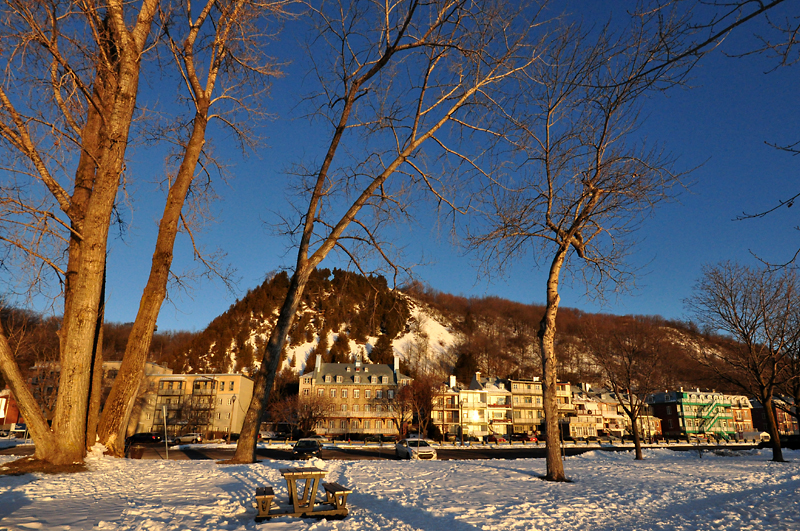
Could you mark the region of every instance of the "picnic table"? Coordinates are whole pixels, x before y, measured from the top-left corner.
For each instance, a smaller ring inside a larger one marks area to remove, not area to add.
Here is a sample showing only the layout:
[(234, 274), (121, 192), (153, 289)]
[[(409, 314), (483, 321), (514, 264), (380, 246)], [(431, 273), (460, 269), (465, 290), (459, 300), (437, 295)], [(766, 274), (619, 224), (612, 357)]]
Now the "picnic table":
[(351, 490), (336, 483), (321, 483), (327, 495), (325, 500), (317, 500), (317, 494), (322, 480), (328, 472), (317, 467), (292, 467), (279, 470), (286, 482), (289, 496), (289, 506), (282, 506), (276, 503), (273, 508), (274, 490), (270, 487), (257, 488), (256, 497), (258, 508), (257, 521), (277, 516), (311, 517), (318, 518), (326, 517), (343, 518), (349, 513), (346, 507), (347, 494), (351, 494)]

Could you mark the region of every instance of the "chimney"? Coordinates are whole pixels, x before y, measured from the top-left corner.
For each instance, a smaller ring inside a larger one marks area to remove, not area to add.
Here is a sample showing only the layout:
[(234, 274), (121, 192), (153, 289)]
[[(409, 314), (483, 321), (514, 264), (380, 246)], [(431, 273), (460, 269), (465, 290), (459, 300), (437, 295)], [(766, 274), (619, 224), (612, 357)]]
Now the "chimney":
[(317, 353), (316, 358), (315, 372), (321, 372), (322, 355)]
[(399, 372), (399, 368), (400, 362), (399, 356), (395, 355), (393, 359), (394, 359), (394, 365), (393, 369), (396, 376)]
[(456, 376), (454, 375), (450, 375), (449, 380), (449, 385), (451, 388), (455, 388), (456, 384)]
[(361, 358), (360, 354), (356, 354), (355, 367), (357, 372), (360, 370), (361, 366)]
[(478, 384), (482, 383), (481, 382), (481, 372), (477, 371), (476, 371), (475, 375), (475, 379)]

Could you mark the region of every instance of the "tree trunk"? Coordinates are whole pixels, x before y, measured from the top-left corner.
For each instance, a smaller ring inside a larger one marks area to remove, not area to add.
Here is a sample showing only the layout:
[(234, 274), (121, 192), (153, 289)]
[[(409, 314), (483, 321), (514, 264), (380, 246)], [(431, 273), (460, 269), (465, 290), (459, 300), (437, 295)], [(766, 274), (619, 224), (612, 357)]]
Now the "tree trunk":
[(30, 389), (26, 380), (19, 370), (10, 347), (2, 329), (0, 329), (0, 368), (10, 389), (14, 396), (20, 411), (35, 442), (34, 458), (43, 459), (48, 456), (57, 456), (60, 450), (54, 434), (50, 428)]
[(558, 292), (559, 276), (566, 256), (567, 248), (561, 247), (557, 252), (550, 267), (547, 285), (547, 295), (545, 313), (540, 323), (539, 336), (542, 360), (543, 376), (543, 406), (545, 415), (546, 435), (546, 463), (547, 471), (545, 479), (552, 481), (566, 481), (560, 450), (559, 416), (557, 398), (557, 362), (554, 346), (556, 330), (556, 318), (560, 301)]
[(770, 433), (773, 452), (773, 456), (772, 461), (779, 462), (785, 462), (783, 457), (780, 439), (780, 435), (778, 430), (777, 421), (775, 414), (772, 393), (764, 393), (765, 395), (762, 401), (763, 406), (765, 409), (767, 424)]
[(234, 463), (253, 463), (256, 459), (255, 452), (258, 433), (262, 416), (266, 408), (268, 397), (273, 385), (285, 340), (290, 329), (309, 277), (314, 268), (310, 266), (305, 262), (297, 268), (291, 279), (287, 294), (265, 350), (261, 365), (256, 374), (253, 387), (253, 396), (245, 416), (234, 456), (229, 462)]
[(98, 430), (100, 440), (112, 455), (124, 456), (124, 435), (143, 378), (146, 361), (161, 306), (166, 295), (166, 289), (173, 257), (174, 244), (180, 224), (180, 215), (202, 151), (207, 123), (206, 114), (208, 110), (207, 104), (195, 117), (192, 134), (186, 148), (185, 154), (174, 183), (170, 188), (160, 224), (149, 277), (143, 292), (137, 316), (130, 334), (121, 366), (105, 406)]
[(643, 454), (641, 444), (641, 440), (638, 426), (637, 425), (638, 415), (632, 414), (629, 417), (631, 421), (632, 425), (632, 431), (635, 449), (635, 460), (643, 460)]
[(98, 311), (96, 330), (96, 335), (94, 344), (92, 362), (92, 376), (90, 389), (89, 404), (87, 412), (87, 426), (86, 445), (87, 453), (95, 443), (97, 439), (97, 428), (103, 392), (103, 334), (104, 308), (106, 288), (106, 275), (104, 271), (102, 291), (101, 292), (101, 304)]

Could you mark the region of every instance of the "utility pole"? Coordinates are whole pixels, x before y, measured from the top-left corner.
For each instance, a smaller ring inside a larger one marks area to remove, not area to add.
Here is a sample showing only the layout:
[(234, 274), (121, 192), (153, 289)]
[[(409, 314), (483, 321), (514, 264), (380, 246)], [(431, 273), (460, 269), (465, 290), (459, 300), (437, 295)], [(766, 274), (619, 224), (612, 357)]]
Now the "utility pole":
[(231, 404), (230, 419), (228, 435), (228, 441), (226, 442), (231, 443), (232, 427), (235, 411), (234, 408), (236, 399), (236, 395), (233, 395), (230, 400), (231, 400)]

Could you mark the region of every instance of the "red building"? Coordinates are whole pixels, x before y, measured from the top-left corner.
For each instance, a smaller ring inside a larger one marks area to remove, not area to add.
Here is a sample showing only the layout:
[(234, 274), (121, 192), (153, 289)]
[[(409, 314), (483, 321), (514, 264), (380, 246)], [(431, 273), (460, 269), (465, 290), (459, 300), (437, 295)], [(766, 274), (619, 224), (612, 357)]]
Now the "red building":
[[(779, 435), (795, 435), (800, 434), (800, 430), (797, 419), (792, 415), (781, 409), (773, 406)], [(755, 429), (761, 431), (770, 432), (767, 428), (766, 413), (763, 406), (759, 401), (751, 400), (753, 423)]]
[(9, 388), (0, 391), (0, 429), (5, 430), (10, 430), (13, 424), (20, 424), (24, 423), (12, 393)]

